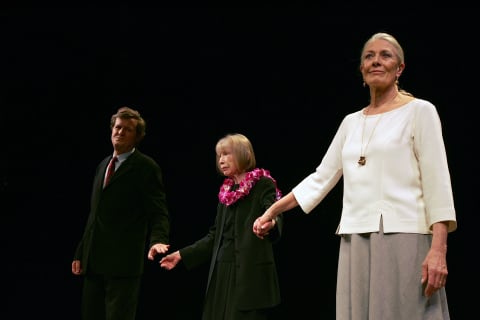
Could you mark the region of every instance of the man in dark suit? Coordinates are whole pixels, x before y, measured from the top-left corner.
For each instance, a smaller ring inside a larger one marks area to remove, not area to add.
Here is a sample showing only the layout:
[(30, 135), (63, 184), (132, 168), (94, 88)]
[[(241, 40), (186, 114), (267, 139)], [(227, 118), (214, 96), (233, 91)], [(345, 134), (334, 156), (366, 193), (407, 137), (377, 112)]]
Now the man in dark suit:
[[(122, 106), (111, 118), (111, 139), (113, 147), (113, 154), (106, 157), (98, 166), (95, 174), (91, 198), (91, 207), (84, 233), (76, 249), (72, 264), (72, 274), (77, 275), (84, 275), (82, 298), (82, 320), (135, 320), (145, 260), (144, 256), (148, 247), (148, 259), (153, 260), (156, 254), (165, 254), (169, 248), (170, 219), (167, 207), (161, 168), (152, 158), (140, 152), (136, 147), (145, 135), (145, 122), (138, 111)], [(113, 175), (107, 179), (108, 168), (111, 162)]]

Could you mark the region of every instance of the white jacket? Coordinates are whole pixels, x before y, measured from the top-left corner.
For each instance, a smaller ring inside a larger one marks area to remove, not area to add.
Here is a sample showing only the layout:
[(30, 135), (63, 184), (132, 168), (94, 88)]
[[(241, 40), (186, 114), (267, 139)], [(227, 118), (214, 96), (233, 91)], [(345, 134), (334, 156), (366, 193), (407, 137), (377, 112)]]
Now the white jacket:
[[(346, 115), (319, 166), (292, 190), (295, 197), (304, 212), (309, 213), (314, 209), (343, 176), (344, 189), (342, 215), (336, 233), (343, 234), (374, 232), (379, 231), (380, 218), (383, 217), (384, 233), (396, 232), (430, 234), (432, 224), (441, 221), (449, 221), (449, 232), (454, 231), (457, 226), (450, 178), (440, 119), (435, 106), (428, 101), (417, 98), (401, 107), (382, 114), (366, 116), (360, 111)], [(366, 164), (362, 167), (358, 162), (362, 147), (366, 158)]]

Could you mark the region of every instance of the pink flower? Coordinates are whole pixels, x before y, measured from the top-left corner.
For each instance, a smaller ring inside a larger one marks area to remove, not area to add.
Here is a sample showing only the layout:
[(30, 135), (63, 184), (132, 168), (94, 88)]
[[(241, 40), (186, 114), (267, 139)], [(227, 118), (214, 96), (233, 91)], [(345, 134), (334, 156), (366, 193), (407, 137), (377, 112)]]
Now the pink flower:
[(246, 173), (245, 177), (240, 183), (239, 188), (233, 191), (230, 191), (234, 184), (234, 180), (230, 178), (226, 178), (220, 189), (218, 197), (220, 202), (228, 206), (234, 203), (238, 200), (248, 195), (251, 189), (256, 183), (260, 178), (264, 176), (270, 178), (274, 182), (276, 189), (276, 195), (275, 199), (278, 200), (282, 197), (281, 192), (277, 187), (275, 179), (270, 175), (269, 171), (264, 169), (257, 168)]

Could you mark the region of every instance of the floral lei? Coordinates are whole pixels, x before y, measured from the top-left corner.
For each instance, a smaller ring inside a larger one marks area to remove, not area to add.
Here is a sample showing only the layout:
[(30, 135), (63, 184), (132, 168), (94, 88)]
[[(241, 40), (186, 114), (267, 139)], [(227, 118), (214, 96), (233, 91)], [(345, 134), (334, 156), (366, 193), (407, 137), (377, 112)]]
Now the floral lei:
[(218, 195), (219, 201), (227, 206), (228, 206), (234, 203), (238, 200), (248, 195), (251, 189), (261, 177), (267, 177), (271, 179), (275, 184), (276, 192), (275, 200), (279, 200), (282, 196), (281, 192), (278, 188), (275, 179), (271, 176), (269, 171), (264, 169), (257, 168), (253, 170), (248, 172), (247, 172), (244, 178), (240, 183), (239, 188), (234, 191), (230, 191), (235, 181), (231, 178), (226, 178), (220, 188), (220, 191)]

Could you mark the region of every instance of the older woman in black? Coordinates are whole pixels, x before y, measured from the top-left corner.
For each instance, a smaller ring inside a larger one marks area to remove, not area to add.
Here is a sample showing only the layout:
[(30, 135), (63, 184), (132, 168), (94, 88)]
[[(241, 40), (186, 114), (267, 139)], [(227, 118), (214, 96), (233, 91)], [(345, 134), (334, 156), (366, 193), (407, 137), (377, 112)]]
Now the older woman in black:
[(269, 314), (280, 302), (279, 284), (272, 244), (280, 239), (283, 219), (281, 215), (269, 222), (273, 227), (263, 241), (251, 233), (251, 225), (268, 207), (282, 196), (268, 170), (257, 168), (253, 148), (249, 140), (242, 134), (229, 134), (219, 140), (216, 147), (217, 170), (226, 177), (219, 191), (219, 200), (215, 221), (205, 236), (194, 243), (162, 258), (160, 262), (161, 267), (171, 271), (181, 259), (188, 270), (201, 264), (210, 263), (202, 320), (224, 320), (267, 319)]

